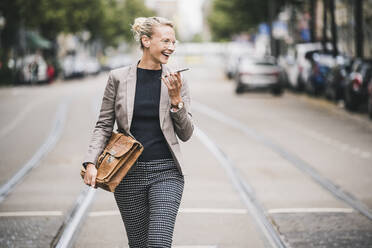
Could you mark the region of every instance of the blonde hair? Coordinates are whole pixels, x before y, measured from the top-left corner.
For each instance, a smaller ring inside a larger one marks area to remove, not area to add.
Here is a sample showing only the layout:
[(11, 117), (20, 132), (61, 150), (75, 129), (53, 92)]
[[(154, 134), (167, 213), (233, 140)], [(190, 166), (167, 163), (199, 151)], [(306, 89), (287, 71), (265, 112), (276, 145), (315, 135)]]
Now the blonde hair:
[(166, 18), (162, 17), (157, 17), (153, 16), (155, 17), (139, 17), (134, 20), (134, 24), (131, 26), (131, 30), (133, 33), (134, 37), (137, 42), (140, 42), (141, 48), (142, 50), (144, 47), (142, 43), (141, 38), (144, 35), (151, 37), (153, 34), (153, 30), (155, 26), (162, 25), (166, 25), (172, 28), (174, 28), (174, 26), (172, 22)]

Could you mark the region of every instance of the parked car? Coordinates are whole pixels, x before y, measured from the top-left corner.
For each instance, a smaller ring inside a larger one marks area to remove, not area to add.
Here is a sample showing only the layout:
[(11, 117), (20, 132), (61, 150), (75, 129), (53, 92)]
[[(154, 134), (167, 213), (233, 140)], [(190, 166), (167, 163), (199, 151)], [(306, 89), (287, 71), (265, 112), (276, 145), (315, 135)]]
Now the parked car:
[(368, 91), (368, 114), (370, 119), (372, 119), (372, 77), (370, 81), (369, 80)]
[(337, 56), (335, 61), (335, 65), (331, 70), (326, 78), (325, 87), (325, 95), (327, 99), (334, 101), (336, 101), (344, 99), (344, 90), (347, 78), (349, 75), (351, 71), (352, 65), (353, 60), (350, 58), (344, 55), (341, 55)]
[(232, 55), (228, 56), (228, 57), (225, 64), (225, 74), (228, 79), (232, 79), (235, 77), (236, 73), (240, 58), (240, 55), (236, 54), (234, 55)]
[(308, 78), (304, 82), (304, 87), (306, 92), (312, 95), (320, 95), (324, 91), (326, 84), (326, 80), (332, 68), (335, 66), (336, 60), (331, 53), (327, 52), (313, 51), (306, 53), (305, 58), (310, 62), (311, 68), (307, 76)]
[(345, 97), (345, 107), (349, 110), (355, 110), (362, 104), (366, 103), (368, 100), (368, 85), (372, 77), (372, 60), (368, 60), (356, 59), (353, 64), (351, 72), (346, 82), (344, 91)]
[(95, 57), (90, 56), (83, 59), (85, 61), (85, 65), (84, 72), (86, 75), (97, 75), (101, 70), (101, 66), (97, 58)]
[(276, 95), (280, 95), (283, 91), (283, 81), (281, 77), (282, 73), (281, 74), (282, 68), (276, 64), (275, 58), (271, 57), (243, 57), (238, 66), (237, 73), (235, 78), (236, 84), (236, 88), (235, 90), (237, 94), (243, 93), (245, 90), (254, 89), (269, 89), (272, 93)]
[(225, 64), (224, 62), (225, 67), (224, 69), (226, 77), (229, 79), (233, 79), (235, 77), (239, 63), (240, 59), (247, 56), (252, 56), (254, 49), (253, 50), (251, 43), (246, 43), (232, 42), (227, 45), (225, 52)]
[(312, 51), (321, 51), (322, 47), (321, 43), (303, 43), (299, 44), (296, 44), (294, 48), (289, 49), (287, 56), (284, 58), (284, 62), (282, 65), (285, 70), (288, 77), (288, 82), (290, 87), (296, 90), (300, 91), (304, 89), (305, 82), (308, 78), (311, 68), (310, 60), (309, 62), (305, 57), (305, 53)]
[(83, 77), (85, 73), (85, 65), (84, 61), (81, 56), (78, 56), (74, 54), (72, 54), (64, 57), (62, 61), (62, 64), (63, 78), (66, 79), (78, 77)]

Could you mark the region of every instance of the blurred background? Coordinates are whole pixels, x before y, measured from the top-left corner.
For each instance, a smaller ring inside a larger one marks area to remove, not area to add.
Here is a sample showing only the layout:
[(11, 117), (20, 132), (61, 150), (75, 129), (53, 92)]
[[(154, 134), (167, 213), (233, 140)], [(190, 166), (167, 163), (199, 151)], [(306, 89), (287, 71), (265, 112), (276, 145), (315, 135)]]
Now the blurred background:
[(191, 140), (181, 145), (185, 160), (183, 166), (186, 184), (175, 229), (174, 248), (316, 247), (372, 247), (372, 0), (0, 0), (0, 247), (128, 247), (124, 227), (112, 195), (102, 190), (94, 190), (83, 184), (79, 174), (83, 156), (87, 150), (93, 129), (96, 123), (109, 71), (137, 62), (141, 56), (139, 44), (135, 42), (129, 27), (137, 16), (163, 16), (173, 21), (179, 42), (168, 63), (174, 70), (186, 67), (191, 69), (183, 73), (190, 87), (195, 132)]
[[(129, 64), (133, 53), (138, 52), (130, 28), (135, 17), (157, 15), (166, 17), (175, 22), (178, 39), (181, 41), (181, 48), (176, 50), (189, 54), (208, 51), (225, 59), (226, 76), (237, 81), (237, 92), (241, 92), (244, 86), (248, 85), (247, 77), (237, 78), (241, 70), (250, 70), (249, 66), (238, 67), (240, 65), (258, 61), (241, 62), (248, 57), (273, 56), (272, 62), (279, 67), (270, 67), (274, 76), (278, 70), (281, 83), (280, 88), (289, 88), (315, 95), (323, 95), (334, 101), (342, 100), (349, 110), (357, 110), (360, 105), (368, 102), (371, 94), (369, 85), (372, 50), (372, 2), (368, 0), (281, 0), (277, 1), (263, 0), (194, 0), (190, 1), (174, 0), (127, 0), (80, 0), (56, 1), (49, 0), (19, 1), (3, 0), (0, 6), (0, 84), (7, 85), (49, 83), (56, 79), (65, 79), (94, 74)], [(182, 45), (191, 45), (186, 49), (182, 49)]]

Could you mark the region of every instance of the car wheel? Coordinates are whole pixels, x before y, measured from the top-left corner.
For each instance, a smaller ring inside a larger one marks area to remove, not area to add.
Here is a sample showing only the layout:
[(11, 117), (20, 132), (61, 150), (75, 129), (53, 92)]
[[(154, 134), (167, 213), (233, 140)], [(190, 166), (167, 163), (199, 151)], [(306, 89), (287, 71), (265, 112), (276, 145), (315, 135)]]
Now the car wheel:
[(238, 83), (235, 89), (235, 93), (238, 94), (242, 94), (244, 92), (244, 88), (242, 84), (240, 83)]
[(307, 82), (307, 83), (305, 87), (305, 90), (307, 94), (311, 95), (315, 95), (316, 91), (311, 81)]
[(345, 105), (346, 109), (350, 110), (351, 111), (355, 111), (357, 109), (358, 105), (358, 103), (356, 99), (352, 94), (350, 91), (351, 91), (347, 86), (345, 89)]
[(283, 88), (281, 87), (274, 87), (271, 91), (272, 94), (276, 96), (279, 96), (283, 94)]
[(326, 86), (325, 93), (326, 98), (331, 101), (336, 101), (338, 97), (337, 96), (336, 90), (332, 87), (330, 83), (329, 82)]
[(297, 84), (295, 88), (296, 91), (300, 92), (304, 91), (305, 87), (305, 84), (304, 79), (303, 81), (300, 75), (299, 75), (297, 79)]
[(368, 114), (370, 119), (372, 119), (372, 97), (370, 94), (368, 102)]

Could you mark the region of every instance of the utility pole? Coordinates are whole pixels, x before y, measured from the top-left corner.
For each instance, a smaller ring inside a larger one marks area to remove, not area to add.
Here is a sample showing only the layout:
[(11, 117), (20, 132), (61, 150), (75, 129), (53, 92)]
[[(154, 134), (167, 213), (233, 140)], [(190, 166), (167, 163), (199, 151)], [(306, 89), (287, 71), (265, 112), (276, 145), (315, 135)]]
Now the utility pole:
[(355, 28), (354, 26), (355, 34), (355, 53), (356, 57), (363, 58), (364, 56), (363, 51), (364, 43), (363, 45), (364, 40), (363, 33), (363, 0), (356, 0), (354, 1), (355, 7), (354, 5), (354, 10)]
[(310, 38), (311, 42), (315, 42), (316, 40), (315, 33), (315, 29), (316, 13), (315, 9), (316, 5), (316, 0), (310, 0), (310, 6), (309, 10), (310, 14), (310, 21), (309, 25), (310, 31)]
[(329, 0), (329, 6), (331, 22), (332, 46), (333, 50), (332, 51), (333, 56), (335, 57), (337, 56), (339, 52), (338, 53), (337, 41), (338, 43), (337, 30), (335, 16), (335, 5), (334, 0)]
[(323, 0), (323, 21), (322, 38), (322, 46), (324, 51), (328, 50), (327, 49), (327, 40), (328, 42), (327, 33), (327, 16), (328, 4), (328, 0)]
[(273, 24), (275, 16), (276, 10), (276, 1), (273, 1), (267, 0), (269, 16), (269, 31), (270, 47), (270, 51), (271, 55), (277, 57), (277, 53), (275, 41), (273, 35)]

